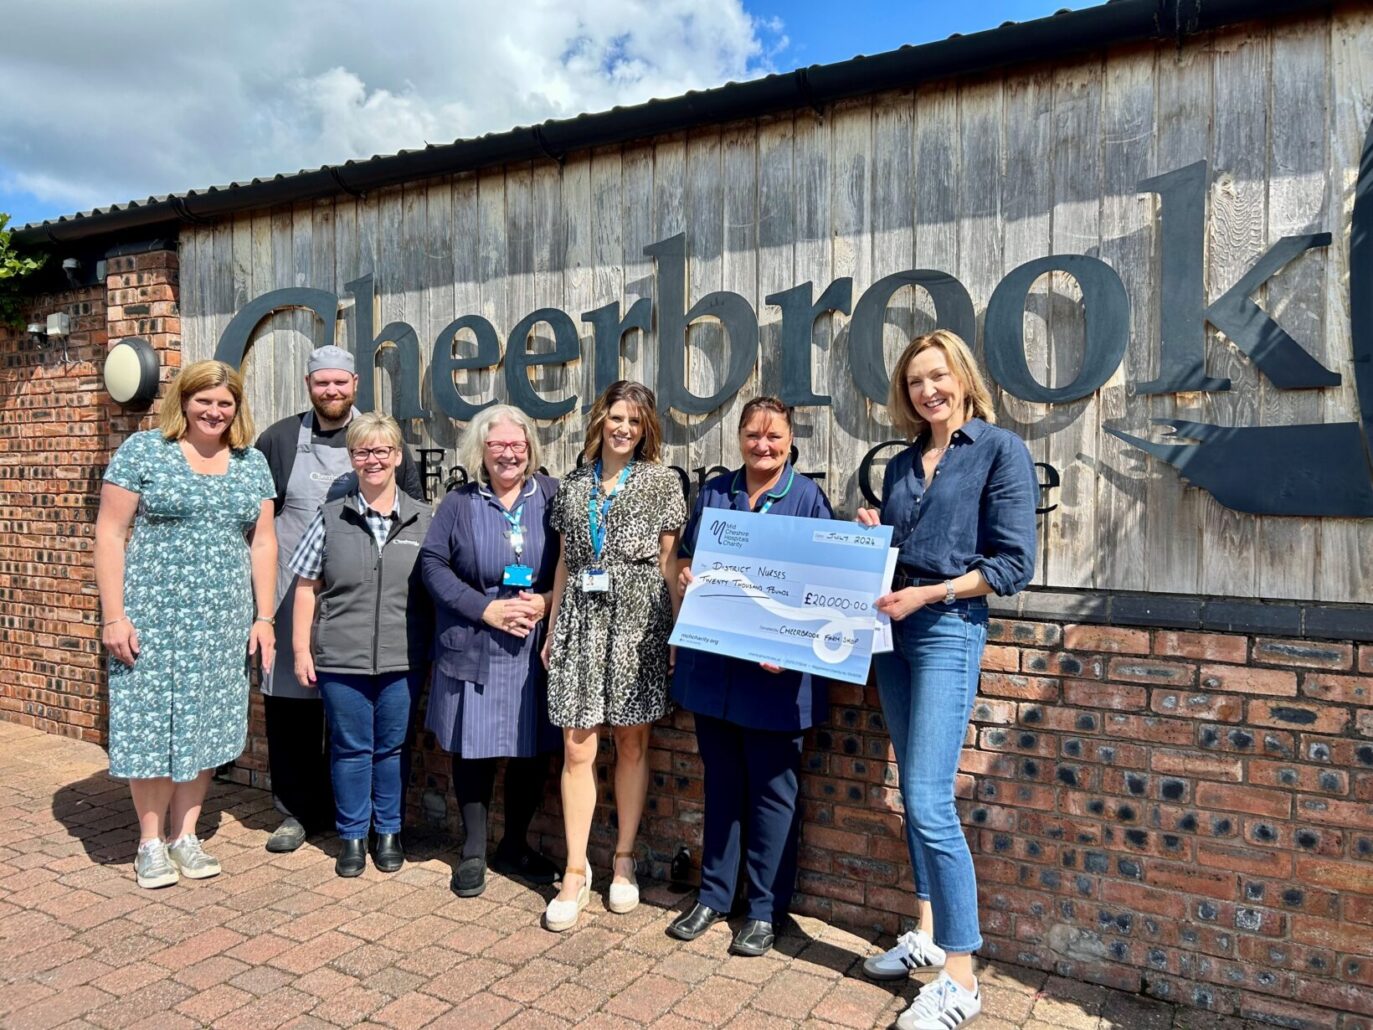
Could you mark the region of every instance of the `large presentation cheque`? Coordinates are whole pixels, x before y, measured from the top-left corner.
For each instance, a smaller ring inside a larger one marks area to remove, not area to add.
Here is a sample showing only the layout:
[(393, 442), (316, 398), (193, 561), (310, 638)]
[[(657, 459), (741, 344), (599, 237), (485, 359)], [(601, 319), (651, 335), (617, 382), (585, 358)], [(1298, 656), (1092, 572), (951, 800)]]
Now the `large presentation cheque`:
[(865, 528), (854, 523), (706, 508), (701, 519), (692, 566), (694, 580), (685, 595), (670, 643), (857, 683), (867, 681), (876, 617), (875, 599), (885, 591), (891, 530), (888, 526)]

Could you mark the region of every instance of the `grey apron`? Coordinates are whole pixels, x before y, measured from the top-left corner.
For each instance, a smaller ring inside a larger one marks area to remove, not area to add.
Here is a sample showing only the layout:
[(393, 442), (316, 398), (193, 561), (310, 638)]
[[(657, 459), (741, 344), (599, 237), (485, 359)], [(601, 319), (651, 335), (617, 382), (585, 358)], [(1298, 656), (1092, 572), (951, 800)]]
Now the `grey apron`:
[[(296, 454), (281, 510), (274, 520), (278, 549), (276, 630), (277, 650), (272, 674), (262, 677), (263, 694), (281, 698), (319, 699), (319, 690), (300, 686), (295, 677), (292, 627), (296, 577), (288, 568), (291, 557), (322, 504), (347, 492), (355, 481), (347, 448), (317, 447), (311, 444), (316, 415), (310, 409), (302, 420), (297, 441)], [(355, 408), (349, 418), (357, 414)]]

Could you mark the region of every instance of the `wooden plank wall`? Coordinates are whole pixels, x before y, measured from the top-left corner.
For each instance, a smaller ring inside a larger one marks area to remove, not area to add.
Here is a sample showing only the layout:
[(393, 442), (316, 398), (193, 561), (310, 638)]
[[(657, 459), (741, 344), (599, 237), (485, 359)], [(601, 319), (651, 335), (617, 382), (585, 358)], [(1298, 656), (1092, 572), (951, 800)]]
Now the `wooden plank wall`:
[[(654, 265), (641, 249), (681, 231), (688, 234), (687, 305), (714, 289), (738, 292), (759, 312), (761, 355), (741, 395), (708, 416), (673, 416), (665, 427), (669, 461), (690, 469), (738, 463), (733, 427), (746, 396), (778, 388), (779, 311), (763, 298), (809, 279), (817, 296), (834, 277), (853, 276), (855, 301), (876, 279), (911, 267), (956, 273), (974, 298), (979, 323), (996, 282), (1022, 262), (1054, 252), (1098, 255), (1120, 273), (1131, 298), (1131, 343), (1119, 371), (1091, 398), (1048, 407), (996, 394), (1002, 423), (1023, 434), (1036, 459), (1054, 464), (1063, 481), (1041, 526), (1040, 585), (1228, 596), (1367, 601), (1373, 593), (1373, 526), (1367, 522), (1254, 517), (1233, 512), (1102, 430), (1103, 420), (1145, 431), (1149, 418), (1178, 417), (1241, 426), (1355, 417), (1347, 292), (1348, 219), (1359, 152), (1373, 104), (1373, 14), (1348, 8), (1328, 18), (1240, 28), (1175, 46), (1123, 48), (1067, 63), (898, 92), (569, 156), (565, 163), (525, 163), (248, 215), (181, 235), (185, 359), (208, 357), (234, 311), (270, 288), (310, 285), (334, 290), (367, 273), (376, 277), (375, 329), (402, 320), (415, 328), (426, 368), (434, 338), (457, 315), (481, 313), (502, 338), (535, 307), (557, 306), (573, 317), (604, 304), (655, 297)], [(1337, 244), (1302, 256), (1257, 298), (1314, 354), (1344, 376), (1344, 386), (1324, 391), (1278, 391), (1223, 335), (1208, 329), (1207, 372), (1234, 380), (1230, 393), (1135, 397), (1131, 385), (1157, 374), (1159, 326), (1157, 204), (1136, 182), (1199, 160), (1209, 161), (1206, 293), (1215, 298), (1285, 233), (1332, 230)], [(848, 317), (836, 314), (816, 322), (812, 384), (833, 406), (801, 409), (796, 423), (802, 470), (820, 470), (836, 507), (850, 513), (860, 498), (855, 472), (866, 449), (891, 435), (884, 410), (858, 395), (849, 375)], [(305, 406), (304, 361), (322, 329), (300, 313), (279, 315), (261, 327), (246, 363), (253, 411), (261, 426)], [(1083, 330), (1076, 282), (1056, 273), (1037, 282), (1025, 306), (1025, 345), (1030, 368), (1046, 384), (1067, 384), (1080, 364)], [(577, 459), (591, 386), (591, 361), (533, 373), (536, 386), (549, 397), (579, 396), (575, 413), (541, 429), (549, 469), (564, 471)], [(697, 394), (713, 393), (725, 375), (726, 339), (718, 324), (696, 324), (688, 332), (688, 385)], [(929, 297), (909, 286), (894, 296), (883, 341), (889, 364), (909, 336), (934, 325)], [(624, 341), (622, 372), (653, 384), (659, 367), (653, 335), (635, 332)], [(408, 427), (411, 443), (452, 451), (462, 427), (440, 416)], [(505, 396), (503, 373), (461, 373), (457, 389), (468, 399)], [(379, 403), (390, 408), (390, 373), (378, 372)], [(357, 313), (349, 300), (340, 317), (340, 343)], [(552, 347), (546, 327), (535, 327), (531, 349)], [(474, 342), (464, 333), (454, 347), (469, 354)], [(590, 327), (579, 323), (589, 359)]]

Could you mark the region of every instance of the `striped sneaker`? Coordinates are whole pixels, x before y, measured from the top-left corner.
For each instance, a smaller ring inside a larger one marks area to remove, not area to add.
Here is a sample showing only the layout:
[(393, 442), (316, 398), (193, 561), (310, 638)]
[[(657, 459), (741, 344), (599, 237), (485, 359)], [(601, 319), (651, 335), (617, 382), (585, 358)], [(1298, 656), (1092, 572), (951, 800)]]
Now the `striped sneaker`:
[(197, 837), (193, 834), (186, 834), (167, 847), (167, 855), (180, 874), (192, 879), (210, 878), (219, 874), (221, 870), (219, 861), (205, 853)]
[(169, 859), (165, 842), (159, 839), (153, 839), (140, 843), (134, 863), (137, 884), (141, 888), (150, 889), (163, 887), (175, 884), (179, 881), (178, 871)]
[(923, 987), (910, 1006), (897, 1020), (898, 1030), (955, 1030), (968, 1025), (977, 1019), (982, 1009), (979, 990), (968, 991), (945, 973), (941, 973), (935, 980)]
[(904, 980), (911, 971), (942, 968), (945, 961), (945, 952), (935, 945), (930, 935), (919, 929), (900, 935), (895, 946), (882, 954), (870, 957), (864, 961), (862, 969), (867, 978), (880, 981)]

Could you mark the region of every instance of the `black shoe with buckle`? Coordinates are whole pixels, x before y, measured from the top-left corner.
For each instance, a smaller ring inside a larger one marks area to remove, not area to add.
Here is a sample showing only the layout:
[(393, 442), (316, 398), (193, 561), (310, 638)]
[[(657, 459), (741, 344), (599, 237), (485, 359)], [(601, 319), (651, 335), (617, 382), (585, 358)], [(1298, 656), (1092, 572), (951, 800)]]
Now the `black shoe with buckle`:
[(362, 839), (349, 839), (341, 841), (341, 850), (336, 861), (336, 874), (341, 877), (357, 877), (364, 871), (366, 864), (366, 841)]
[(375, 866), (380, 872), (391, 873), (400, 870), (404, 862), (404, 853), (399, 834), (389, 833), (378, 833), (372, 852)]
[(519, 849), (507, 848), (504, 841), (496, 849), (491, 862), (491, 868), (500, 874), (520, 879), (535, 885), (550, 885), (560, 880), (560, 870), (548, 859), (527, 845)]
[(775, 939), (773, 924), (762, 920), (751, 919), (744, 924), (736, 935), (728, 950), (732, 954), (743, 956), (754, 957), (766, 954), (773, 946)]
[(696, 939), (712, 925), (724, 919), (726, 914), (697, 902), (692, 909), (681, 915), (670, 924), (667, 930), (668, 935), (680, 940), (689, 941)]
[(485, 859), (479, 855), (462, 859), (452, 875), (450, 887), (458, 897), (476, 897), (485, 891), (487, 865)]

